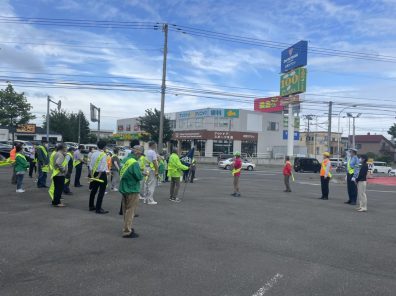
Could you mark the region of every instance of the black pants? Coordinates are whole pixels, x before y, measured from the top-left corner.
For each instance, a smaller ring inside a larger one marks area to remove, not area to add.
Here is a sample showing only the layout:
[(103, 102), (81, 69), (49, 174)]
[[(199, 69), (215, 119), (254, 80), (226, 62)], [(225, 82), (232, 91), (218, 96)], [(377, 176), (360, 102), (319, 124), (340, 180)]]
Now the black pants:
[(61, 202), (60, 201), (64, 187), (65, 180), (65, 176), (55, 176), (54, 178), (53, 176), (54, 188), (54, 198), (52, 202), (53, 205), (57, 205)]
[[(96, 208), (96, 212), (99, 212), (102, 208), (102, 203), (106, 188), (107, 184), (107, 177), (106, 172), (102, 172), (101, 175), (100, 179), (104, 181), (104, 182), (91, 181), (92, 186), (91, 193), (90, 192), (89, 207), (90, 209), (94, 207)], [(99, 192), (97, 197), (96, 206), (94, 204), (96, 194), (98, 190), (99, 188)], [(99, 174), (97, 171), (94, 175), (94, 178), (97, 178)]]
[(351, 203), (356, 203), (357, 199), (357, 185), (353, 180), (352, 182), (353, 174), (348, 174), (347, 177), (347, 185), (349, 200), (347, 200)]
[(83, 163), (79, 163), (75, 168), (75, 177), (74, 186), (77, 187), (75, 186), (79, 186), (81, 185), (80, 182), (81, 175), (82, 171)]
[[(65, 177), (65, 182), (63, 192), (67, 194), (71, 192), (70, 189), (70, 185), (71, 173), (66, 176)], [(67, 179), (67, 183), (66, 181)]]
[(190, 169), (190, 181), (192, 184), (195, 177), (195, 169)]
[(330, 179), (329, 177), (325, 178), (324, 176), (321, 176), (321, 186), (322, 194), (322, 198), (328, 198), (329, 192), (329, 183)]
[(32, 177), (33, 175), (33, 170), (36, 174), (37, 171), (37, 167), (36, 164), (33, 160), (29, 159), (29, 177)]
[(184, 182), (188, 182), (189, 181), (188, 178), (189, 174), (189, 170), (185, 170), (184, 172), (183, 170), (183, 180)]

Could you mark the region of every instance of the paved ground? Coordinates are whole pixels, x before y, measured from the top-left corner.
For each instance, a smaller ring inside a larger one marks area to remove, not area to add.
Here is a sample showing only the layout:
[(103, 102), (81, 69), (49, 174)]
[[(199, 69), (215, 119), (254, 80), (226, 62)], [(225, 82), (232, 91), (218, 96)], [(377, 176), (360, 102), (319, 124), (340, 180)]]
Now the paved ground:
[(230, 197), (231, 178), (228, 172), (211, 167), (199, 167), (197, 172), (198, 180), (193, 185), (188, 183), (184, 203), (175, 204), (168, 201), (168, 184), (159, 186), (156, 196), (157, 206), (140, 205), (135, 227), (141, 237), (135, 240), (121, 239), (121, 216), (117, 215), (120, 199), (119, 193), (110, 193), (105, 197), (104, 208), (110, 210), (109, 215), (97, 215), (87, 210), (88, 196), (87, 186), (74, 190), (76, 194), (67, 198), (68, 207), (63, 209), (50, 207), (47, 193), (34, 188), (32, 179), (26, 179), (26, 194), (16, 195), (14, 186), (9, 184), (10, 171), (2, 168), (0, 172), (1, 191), (0, 196), (0, 295), (168, 295), (172, 296), (215, 295), (221, 296), (264, 295), (396, 295), (396, 187), (370, 185), (368, 189), (369, 213), (356, 213), (352, 206), (345, 206), (345, 184), (331, 184), (330, 201), (318, 200), (319, 194), (318, 177), (311, 174), (297, 174), (292, 194), (284, 193), (280, 174), (274, 169), (244, 173), (242, 179), (242, 198)]

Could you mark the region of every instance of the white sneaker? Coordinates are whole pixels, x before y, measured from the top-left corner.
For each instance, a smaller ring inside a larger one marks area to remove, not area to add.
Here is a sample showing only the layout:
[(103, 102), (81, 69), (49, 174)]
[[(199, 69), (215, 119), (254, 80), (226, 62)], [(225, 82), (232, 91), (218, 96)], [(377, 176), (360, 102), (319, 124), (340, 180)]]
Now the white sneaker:
[(149, 205), (157, 205), (157, 202), (153, 201), (151, 202), (146, 203)]
[(19, 193), (23, 193), (26, 191), (23, 189), (17, 189), (16, 192)]
[(146, 198), (142, 197), (139, 193), (139, 200), (144, 200)]
[(118, 192), (118, 189), (117, 188), (113, 188), (112, 191)]
[(356, 211), (360, 212), (367, 212), (367, 209), (362, 208)]

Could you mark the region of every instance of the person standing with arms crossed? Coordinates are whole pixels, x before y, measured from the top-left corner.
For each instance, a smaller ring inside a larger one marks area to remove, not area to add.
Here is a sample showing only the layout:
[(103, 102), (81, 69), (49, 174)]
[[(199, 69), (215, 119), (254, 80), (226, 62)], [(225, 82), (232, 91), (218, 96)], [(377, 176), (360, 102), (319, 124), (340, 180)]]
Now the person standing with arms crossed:
[(149, 145), (147, 152), (146, 150), (146, 158), (147, 162), (146, 164), (146, 168), (148, 171), (148, 177), (146, 181), (146, 186), (147, 192), (145, 192), (144, 201), (146, 203), (150, 205), (156, 205), (157, 203), (153, 198), (156, 186), (157, 186), (158, 172), (158, 159), (156, 151), (155, 153), (156, 146), (155, 142), (151, 141), (147, 144)]
[[(100, 140), (97, 144), (98, 150), (93, 153), (91, 157), (90, 167), (91, 169), (91, 183), (90, 187), (92, 187), (90, 195), (89, 204), (89, 211), (96, 211), (97, 214), (105, 214), (110, 213), (102, 208), (102, 203), (106, 188), (107, 184), (107, 173), (108, 169), (106, 155), (104, 149), (106, 146), (106, 141)], [(94, 205), (96, 194), (99, 191), (96, 202), (96, 206)]]
[(236, 151), (234, 154), (235, 157), (233, 162), (232, 165), (232, 173), (233, 179), (234, 193), (232, 194), (231, 195), (235, 197), (239, 197), (241, 196), (240, 192), (240, 188), (239, 186), (240, 182), (240, 178), (242, 166), (242, 161), (240, 157), (241, 155), (239, 151)]
[(286, 156), (285, 161), (285, 165), (283, 169), (284, 181), (285, 187), (287, 188), (283, 191), (286, 192), (291, 192), (290, 183), (290, 177), (292, 174), (292, 166), (290, 161), (290, 157), (288, 156)]
[(135, 214), (135, 211), (139, 203), (140, 182), (143, 178), (143, 177), (138, 160), (143, 152), (143, 147), (138, 145), (133, 147), (133, 156), (131, 157), (125, 162), (120, 171), (120, 182), (119, 191), (122, 195), (122, 210), (124, 218), (123, 237), (126, 238), (136, 238), (139, 236), (135, 231), (133, 227), (133, 222)]
[(357, 199), (357, 185), (355, 181), (356, 180), (359, 168), (359, 160), (357, 156), (357, 150), (353, 148), (349, 150), (350, 152), (350, 156), (348, 157), (347, 166), (347, 183), (348, 197), (349, 197), (348, 201), (344, 202), (346, 204), (352, 205), (356, 205)]
[(367, 201), (366, 188), (367, 184), (368, 166), (368, 162), (367, 164), (368, 159), (367, 155), (362, 155), (361, 158), (361, 164), (362, 164), (359, 170), (358, 177), (356, 178), (358, 194), (359, 202), (359, 206), (357, 210), (359, 212), (367, 212)]
[(331, 163), (329, 157), (330, 157), (330, 153), (328, 152), (324, 152), (323, 155), (324, 158), (321, 165), (320, 176), (321, 180), (321, 184), (322, 196), (318, 199), (327, 200), (328, 200), (329, 192), (329, 183), (332, 176), (331, 172), (332, 166), (331, 168)]

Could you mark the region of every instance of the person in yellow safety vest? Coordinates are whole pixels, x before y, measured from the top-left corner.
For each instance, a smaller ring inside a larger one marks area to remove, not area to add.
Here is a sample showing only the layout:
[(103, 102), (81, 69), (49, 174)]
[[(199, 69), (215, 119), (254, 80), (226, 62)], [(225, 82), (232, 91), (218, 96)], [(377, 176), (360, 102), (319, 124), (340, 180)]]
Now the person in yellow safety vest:
[(330, 153), (328, 152), (324, 152), (323, 155), (324, 158), (321, 165), (320, 176), (321, 180), (321, 184), (322, 196), (318, 199), (327, 200), (328, 200), (329, 192), (329, 183), (332, 176), (331, 172), (332, 168), (331, 163), (329, 157), (330, 157)]
[(22, 148), (21, 144), (16, 146), (15, 165), (14, 167), (16, 174), (17, 187), (16, 192), (18, 193), (22, 193), (26, 191), (22, 188), (24, 175), (26, 171), (29, 167), (29, 163), (27, 161), (25, 156), (20, 152), (22, 152)]
[(180, 186), (180, 181), (183, 171), (188, 170), (189, 170), (189, 167), (184, 165), (180, 160), (180, 156), (176, 153), (178, 152), (176, 147), (174, 147), (168, 161), (168, 179), (169, 177), (171, 183), (170, 186), (170, 196), (169, 200), (175, 202), (182, 202), (180, 201), (182, 200), (177, 197)]
[(52, 200), (52, 205), (55, 207), (64, 207), (64, 203), (61, 203), (61, 198), (64, 187), (65, 181), (65, 177), (67, 173), (68, 169), (68, 160), (66, 157), (67, 152), (66, 146), (62, 143), (56, 147), (56, 152), (53, 156), (52, 161), (52, 166), (51, 185), (49, 191), (50, 196)]
[(79, 145), (78, 149), (74, 152), (73, 159), (73, 167), (75, 167), (75, 172), (74, 187), (82, 187), (81, 183), (80, 185), (80, 181), (83, 165), (84, 161), (84, 157), (82, 153), (82, 151), (84, 148), (84, 146), (83, 145)]
[(358, 196), (357, 189), (356, 178), (357, 178), (359, 170), (359, 160), (357, 156), (357, 150), (353, 148), (352, 147), (349, 151), (349, 155), (347, 159), (347, 175), (346, 177), (347, 181), (348, 199), (349, 200), (344, 203), (347, 204), (352, 205), (356, 205), (357, 201), (357, 194)]
[(236, 151), (234, 154), (235, 157), (233, 162), (231, 166), (232, 168), (233, 183), (234, 189), (234, 193), (232, 194), (231, 195), (235, 197), (239, 197), (241, 196), (240, 191), (240, 186), (239, 188), (240, 181), (240, 177), (242, 166), (242, 161), (240, 157), (241, 155), (239, 151)]
[(41, 143), (42, 144), (37, 146), (37, 158), (38, 174), (39, 174), (37, 183), (37, 187), (40, 188), (47, 188), (46, 181), (47, 183), (47, 175), (49, 171), (49, 161), (48, 148), (45, 146), (48, 146), (48, 143), (46, 139), (42, 139)]
[[(101, 139), (97, 144), (98, 150), (93, 153), (91, 157), (91, 162), (90, 162), (92, 186), (89, 202), (89, 211), (96, 211), (97, 214), (105, 214), (110, 213), (102, 208), (102, 204), (107, 185), (107, 176), (108, 170), (106, 154), (104, 151), (107, 143)], [(97, 195), (96, 205), (94, 204), (96, 195), (99, 189), (98, 197)]]
[(64, 186), (63, 193), (67, 195), (73, 195), (73, 194), (70, 189), (71, 178), (72, 170), (73, 172), (74, 155), (73, 157), (74, 149), (71, 147), (70, 146), (66, 155), (67, 163), (68, 168), (67, 173), (65, 176), (65, 182)]

